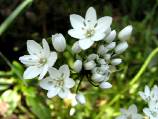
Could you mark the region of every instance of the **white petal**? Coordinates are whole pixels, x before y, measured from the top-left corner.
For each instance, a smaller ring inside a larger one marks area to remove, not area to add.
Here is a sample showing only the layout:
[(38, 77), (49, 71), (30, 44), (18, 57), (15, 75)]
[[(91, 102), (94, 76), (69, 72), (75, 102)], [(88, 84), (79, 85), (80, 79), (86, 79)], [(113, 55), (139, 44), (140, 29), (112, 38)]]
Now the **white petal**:
[(62, 75), (60, 73), (56, 68), (52, 67), (48, 70), (48, 71), (51, 78), (54, 79), (58, 80), (58, 78)]
[(76, 100), (81, 104), (85, 104), (86, 102), (86, 100), (83, 94), (80, 93), (76, 95)]
[(91, 40), (95, 41), (99, 41), (104, 39), (105, 35), (105, 33), (102, 33), (98, 32), (100, 33), (95, 33), (94, 36), (91, 37)]
[(59, 91), (58, 89), (53, 89), (55, 90), (49, 90), (47, 94), (48, 98), (51, 98), (57, 95)]
[(65, 88), (65, 89), (60, 90), (58, 94), (60, 98), (61, 97), (63, 99), (68, 97), (70, 94), (70, 90)]
[(72, 88), (75, 84), (74, 80), (70, 78), (66, 78), (68, 79), (65, 79), (65, 84), (63, 85), (67, 88)]
[(55, 52), (51, 52), (49, 58), (48, 57), (47, 62), (50, 68), (51, 67), (55, 64), (55, 63), (57, 59), (57, 53)]
[(81, 39), (85, 38), (84, 31), (80, 29), (70, 29), (68, 32), (68, 34), (72, 37), (79, 39)]
[(42, 89), (49, 90), (55, 90), (54, 87), (55, 89), (53, 82), (54, 79), (50, 78), (52, 77), (48, 77), (46, 78), (42, 80), (41, 79), (39, 84)]
[(79, 46), (84, 50), (88, 49), (89, 48), (93, 45), (94, 41), (93, 41), (90, 39), (81, 39), (83, 40), (79, 40)]
[(84, 22), (84, 18), (78, 15), (74, 14), (70, 15), (70, 21), (73, 28), (79, 28), (84, 27), (84, 23), (83, 25)]
[(29, 53), (29, 54), (33, 55), (37, 55), (42, 53), (42, 47), (36, 42), (32, 40), (28, 40), (27, 43), (27, 49)]
[(97, 18), (96, 12), (94, 8), (93, 7), (89, 7), (91, 8), (88, 8), (87, 13), (86, 11), (85, 19), (88, 25), (93, 26), (96, 24)]
[(108, 82), (103, 82), (99, 85), (100, 87), (100, 88), (104, 89), (111, 88), (113, 86)]
[(46, 63), (46, 66), (45, 64), (40, 74), (39, 78), (40, 80), (43, 79), (43, 78), (46, 74), (48, 71), (49, 67)]
[(145, 91), (144, 91), (147, 96), (151, 95), (150, 94), (150, 89), (146, 84), (145, 89)]
[(21, 56), (19, 59), (21, 62), (27, 66), (38, 65), (39, 63), (39, 58), (35, 55), (23, 55), (25, 56)]
[(23, 77), (25, 79), (31, 79), (36, 77), (41, 73), (42, 69), (40, 66), (40, 68), (36, 66), (32, 66), (28, 67), (24, 72)]
[(112, 18), (108, 16), (104, 16), (106, 17), (100, 17), (102, 18), (98, 19), (96, 30), (100, 32), (101, 33), (108, 31), (112, 22)]
[(69, 78), (70, 74), (70, 71), (68, 65), (62, 65), (61, 67), (60, 65), (59, 71), (64, 77), (65, 78)]
[(137, 113), (137, 109), (136, 104), (135, 106), (134, 104), (130, 106), (128, 110), (132, 113), (135, 114), (133, 113)]
[(48, 44), (45, 38), (44, 40), (43, 38), (42, 42), (43, 46), (43, 50), (44, 56), (48, 57), (50, 54), (50, 49)]

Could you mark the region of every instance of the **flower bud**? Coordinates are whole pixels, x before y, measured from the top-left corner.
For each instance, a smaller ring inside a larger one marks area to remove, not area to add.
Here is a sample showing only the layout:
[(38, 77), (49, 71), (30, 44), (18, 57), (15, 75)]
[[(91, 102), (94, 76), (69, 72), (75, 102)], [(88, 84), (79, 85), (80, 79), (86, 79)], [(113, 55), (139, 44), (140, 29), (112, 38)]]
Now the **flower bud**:
[(105, 54), (104, 57), (105, 60), (108, 61), (110, 60), (111, 56), (111, 54)]
[(79, 42), (78, 41), (74, 43), (72, 47), (72, 52), (74, 53), (78, 53), (82, 50), (81, 49), (79, 45)]
[(88, 55), (87, 59), (88, 61), (98, 59), (100, 57), (96, 54), (91, 54), (89, 55)]
[(116, 35), (116, 31), (114, 30), (112, 31), (111, 31), (109, 35), (105, 38), (105, 41), (108, 43), (110, 43), (115, 39)]
[(99, 86), (100, 88), (104, 89), (111, 88), (113, 86), (108, 82), (104, 82), (106, 81), (102, 82), (101, 82)]
[(125, 51), (128, 47), (128, 43), (126, 42), (122, 42), (120, 43), (116, 46), (115, 51), (116, 54), (120, 54)]
[(76, 100), (81, 104), (85, 104), (86, 102), (86, 100), (83, 94), (80, 93), (76, 95)]
[(107, 64), (104, 59), (100, 58), (96, 61), (100, 64), (103, 65)]
[(116, 46), (116, 42), (111, 42), (110, 44), (105, 47), (106, 48), (109, 50), (111, 50)]
[(132, 28), (133, 29), (131, 25), (129, 25), (123, 29), (119, 32), (118, 37), (121, 41), (125, 41), (129, 39), (131, 35), (132, 32)]
[(98, 54), (102, 55), (108, 52), (108, 51), (107, 47), (106, 49), (104, 45), (100, 45), (97, 52)]
[(114, 59), (112, 59), (111, 64), (114, 65), (120, 65), (118, 64), (122, 63), (122, 59), (118, 58)]
[(66, 46), (66, 41), (64, 37), (61, 33), (53, 35), (52, 36), (52, 43), (56, 51), (61, 52), (63, 52), (65, 50)]
[(104, 75), (96, 73), (95, 73), (91, 76), (93, 77), (91, 77), (94, 82), (102, 82), (104, 79), (105, 78)]
[(87, 62), (84, 64), (84, 68), (87, 70), (92, 70), (95, 66), (96, 68), (96, 64), (92, 59), (91, 61)]
[(80, 60), (76, 60), (73, 67), (74, 71), (79, 72), (81, 71), (82, 67), (82, 61)]

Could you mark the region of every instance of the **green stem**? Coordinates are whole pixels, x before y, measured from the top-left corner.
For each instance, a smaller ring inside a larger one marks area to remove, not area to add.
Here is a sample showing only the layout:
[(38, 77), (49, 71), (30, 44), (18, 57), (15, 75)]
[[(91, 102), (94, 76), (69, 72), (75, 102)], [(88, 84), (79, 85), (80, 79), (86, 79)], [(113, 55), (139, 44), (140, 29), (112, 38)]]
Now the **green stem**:
[[(2, 52), (0, 52), (0, 56), (6, 63), (10, 68), (14, 70), (15, 73), (19, 79), (23, 79), (20, 73), (18, 72), (8, 59), (4, 56)], [(25, 81), (23, 80), (24, 84), (27, 85)]]
[(23, 12), (25, 8), (26, 8), (30, 5), (32, 5), (30, 4), (34, 1), (32, 0), (25, 0), (10, 14), (12, 15), (9, 15), (5, 21), (0, 25), (0, 37), (2, 35), (13, 22), (13, 20), (14, 22), (17, 17), (19, 15)]

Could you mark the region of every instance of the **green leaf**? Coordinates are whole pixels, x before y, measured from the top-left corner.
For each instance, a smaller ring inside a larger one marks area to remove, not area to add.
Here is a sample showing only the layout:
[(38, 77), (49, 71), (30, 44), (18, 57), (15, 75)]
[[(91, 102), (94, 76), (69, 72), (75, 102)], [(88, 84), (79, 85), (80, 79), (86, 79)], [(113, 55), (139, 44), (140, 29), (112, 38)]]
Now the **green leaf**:
[(44, 105), (42, 98), (39, 96), (34, 97), (30, 96), (27, 96), (26, 99), (27, 104), (30, 108), (33, 113), (40, 119), (51, 119), (51, 112), (49, 108), (45, 103)]

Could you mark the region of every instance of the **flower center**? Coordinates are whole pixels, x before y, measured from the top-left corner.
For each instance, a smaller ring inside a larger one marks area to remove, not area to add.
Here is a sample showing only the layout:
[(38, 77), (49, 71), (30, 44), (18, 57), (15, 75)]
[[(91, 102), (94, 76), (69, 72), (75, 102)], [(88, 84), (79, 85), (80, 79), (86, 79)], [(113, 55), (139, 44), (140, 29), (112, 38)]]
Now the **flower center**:
[(45, 63), (46, 65), (47, 59), (46, 58), (40, 58), (39, 63), (44, 65)]
[(88, 29), (85, 34), (86, 37), (92, 37), (94, 35), (95, 31), (94, 29)]

